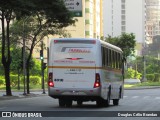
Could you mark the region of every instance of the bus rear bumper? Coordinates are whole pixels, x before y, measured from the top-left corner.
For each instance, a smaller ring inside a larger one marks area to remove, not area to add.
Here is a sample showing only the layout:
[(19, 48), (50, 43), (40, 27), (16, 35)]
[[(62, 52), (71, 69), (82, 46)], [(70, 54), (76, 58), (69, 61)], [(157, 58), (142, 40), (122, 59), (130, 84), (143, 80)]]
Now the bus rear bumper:
[(84, 89), (67, 88), (63, 89), (53, 88), (49, 88), (49, 92), (48, 92), (50, 97), (61, 99), (65, 98), (75, 100), (81, 100), (79, 99), (86, 100), (94, 100), (100, 97), (101, 95), (101, 90), (100, 88)]

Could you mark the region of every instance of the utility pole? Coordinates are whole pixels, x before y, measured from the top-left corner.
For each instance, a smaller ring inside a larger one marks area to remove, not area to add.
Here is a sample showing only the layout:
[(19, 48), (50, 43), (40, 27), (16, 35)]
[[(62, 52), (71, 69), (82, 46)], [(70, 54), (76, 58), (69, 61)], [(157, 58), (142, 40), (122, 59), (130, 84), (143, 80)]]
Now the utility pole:
[(143, 72), (143, 76), (141, 82), (146, 82), (147, 81), (146, 74), (146, 63), (145, 56), (143, 56), (143, 69), (144, 67)]
[(25, 27), (24, 29), (25, 25), (25, 21), (27, 20), (26, 18), (23, 22), (23, 68), (24, 82), (24, 91), (23, 95), (26, 95), (26, 76), (25, 78), (26, 74), (26, 66), (25, 53)]
[(43, 48), (43, 41), (42, 39), (41, 44), (40, 56), (41, 62), (41, 77), (42, 87), (43, 91), (42, 94), (45, 94), (45, 89), (44, 76), (44, 61)]

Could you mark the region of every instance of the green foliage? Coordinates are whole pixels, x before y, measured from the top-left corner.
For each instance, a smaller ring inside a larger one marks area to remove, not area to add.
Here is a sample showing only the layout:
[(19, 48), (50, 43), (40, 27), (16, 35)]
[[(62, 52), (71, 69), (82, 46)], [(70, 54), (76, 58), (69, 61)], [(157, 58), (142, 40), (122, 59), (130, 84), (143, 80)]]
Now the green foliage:
[(0, 76), (0, 86), (3, 85), (5, 85), (5, 81), (4, 76)]
[(37, 76), (30, 76), (30, 83), (33, 85), (37, 85), (41, 84), (41, 78)]
[(160, 74), (158, 73), (153, 74), (155, 75), (155, 77), (153, 81), (154, 82), (159, 82), (160, 80)]
[(13, 87), (18, 85), (18, 75), (10, 75), (10, 80), (12, 88)]
[(31, 75), (41, 75), (41, 61), (36, 59), (33, 59), (33, 66), (31, 70)]
[[(153, 57), (145, 56), (146, 66), (146, 74), (149, 74), (160, 73), (160, 68), (159, 70), (160, 67), (160, 63), (159, 65), (160, 61), (160, 60), (157, 59)], [(143, 74), (144, 69), (143, 58), (144, 57), (140, 57), (140, 56), (136, 58), (137, 59), (132, 61), (128, 64), (131, 66), (135, 66), (136, 63), (137, 65), (137, 71), (142, 74)]]
[(135, 69), (128, 68), (128, 69), (125, 73), (125, 78), (135, 78), (140, 79), (142, 74), (141, 73), (137, 73), (139, 72), (134, 70)]
[(146, 76), (147, 80), (152, 81), (154, 80), (155, 76), (154, 74), (147, 74)]
[(124, 33), (120, 36), (111, 38), (113, 37), (109, 36), (107, 37), (109, 38), (105, 38), (105, 41), (110, 43), (119, 47), (123, 50), (124, 54), (123, 52), (125, 58), (128, 56), (132, 55), (134, 52), (134, 48), (136, 44), (135, 36), (132, 32), (131, 34)]

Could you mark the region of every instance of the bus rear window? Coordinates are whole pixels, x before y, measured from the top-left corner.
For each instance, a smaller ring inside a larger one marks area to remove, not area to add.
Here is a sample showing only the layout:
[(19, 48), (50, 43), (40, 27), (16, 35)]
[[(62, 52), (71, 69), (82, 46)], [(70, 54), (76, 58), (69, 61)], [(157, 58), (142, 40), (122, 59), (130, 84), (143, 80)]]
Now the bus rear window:
[(55, 44), (60, 43), (75, 43), (78, 44), (76, 43), (85, 44), (95, 44), (96, 42), (96, 40), (54, 40), (54, 42)]

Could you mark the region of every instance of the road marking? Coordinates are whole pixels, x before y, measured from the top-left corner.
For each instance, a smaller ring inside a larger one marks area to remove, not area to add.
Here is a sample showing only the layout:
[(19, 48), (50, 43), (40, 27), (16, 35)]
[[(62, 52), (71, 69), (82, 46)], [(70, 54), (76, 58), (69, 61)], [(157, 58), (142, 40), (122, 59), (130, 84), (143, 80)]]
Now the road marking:
[(134, 99), (140, 97), (138, 96), (133, 96), (132, 98)]
[(160, 99), (160, 97), (155, 97), (155, 99)]
[(146, 96), (142, 99), (147, 99), (151, 96)]
[(123, 98), (127, 98), (129, 96), (123, 96)]

